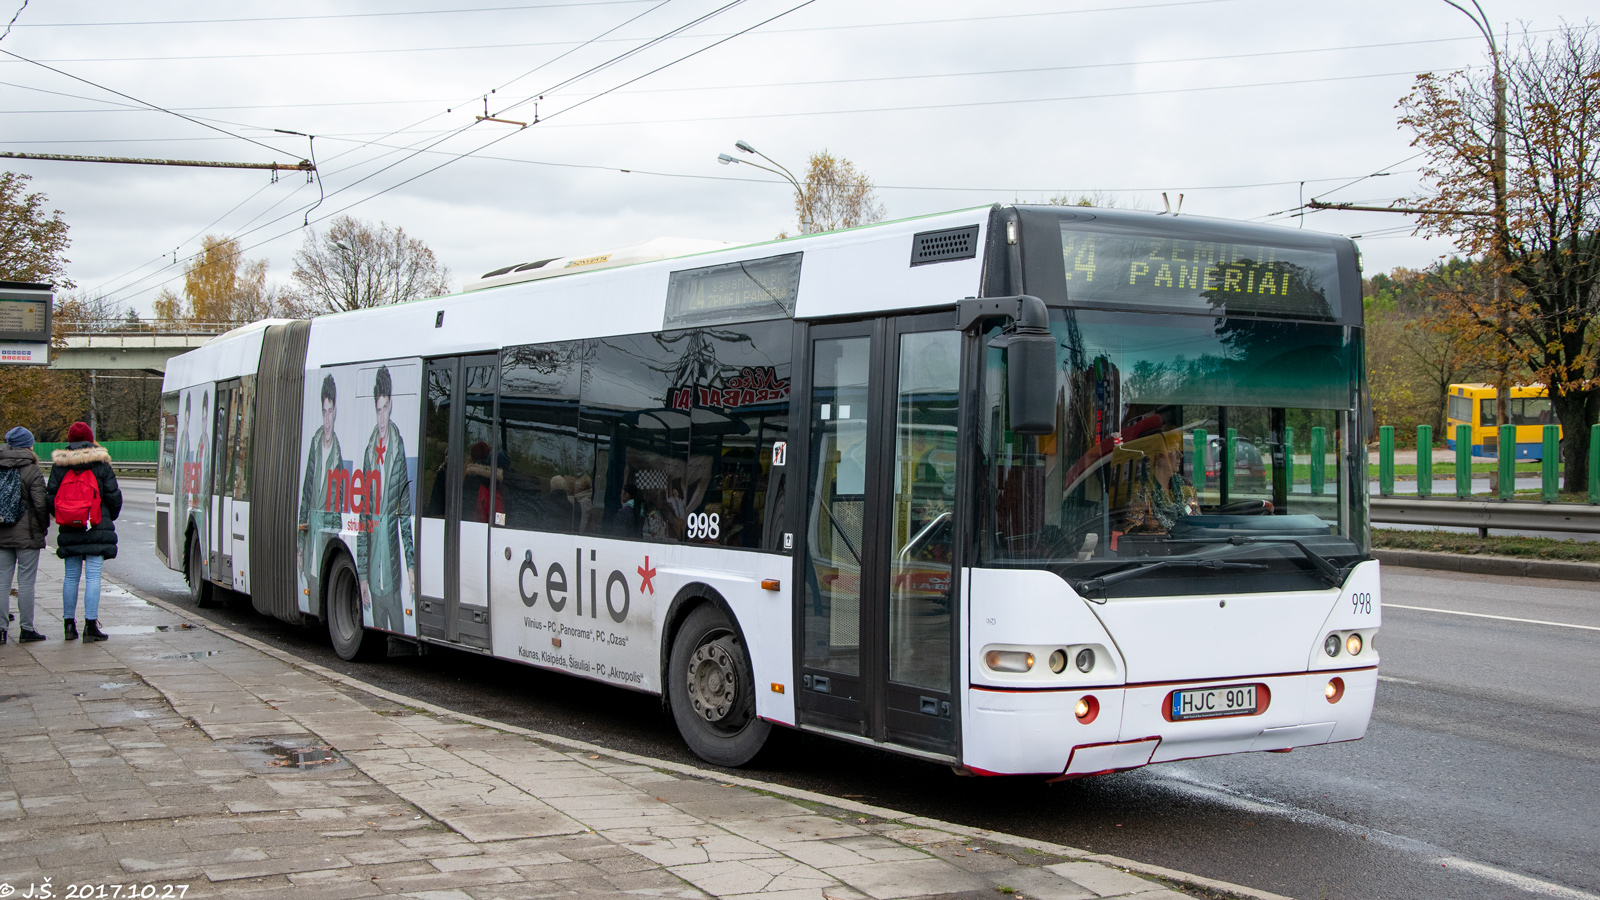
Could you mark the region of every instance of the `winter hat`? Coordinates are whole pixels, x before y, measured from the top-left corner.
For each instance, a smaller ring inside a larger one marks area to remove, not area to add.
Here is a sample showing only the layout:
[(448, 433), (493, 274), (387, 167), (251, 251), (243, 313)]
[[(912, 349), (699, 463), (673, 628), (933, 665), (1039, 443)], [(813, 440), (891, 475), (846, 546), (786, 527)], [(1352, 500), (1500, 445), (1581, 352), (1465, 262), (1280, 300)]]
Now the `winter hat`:
[(90, 426), (81, 421), (73, 423), (70, 427), (68, 434), (68, 442), (94, 442), (94, 435)]
[(4, 437), (8, 446), (18, 448), (31, 448), (35, 442), (33, 434), (27, 429), (21, 426), (17, 426), (8, 431)]

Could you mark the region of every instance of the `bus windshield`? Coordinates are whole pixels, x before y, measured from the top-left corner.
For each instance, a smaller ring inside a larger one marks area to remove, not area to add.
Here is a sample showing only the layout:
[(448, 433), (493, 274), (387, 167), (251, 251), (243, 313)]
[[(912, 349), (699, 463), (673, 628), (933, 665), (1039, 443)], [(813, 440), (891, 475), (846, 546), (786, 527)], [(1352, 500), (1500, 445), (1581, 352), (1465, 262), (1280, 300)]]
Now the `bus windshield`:
[(1005, 351), (987, 348), (980, 409), (981, 558), (986, 565), (1045, 567), (1058, 571), (1090, 599), (1167, 594), (1324, 589), (1367, 554), (1365, 467), (1349, 447), (1360, 384), (1359, 330), (1329, 323), (1202, 315), (1052, 309), (1050, 326), (1057, 343), (1057, 407), (1055, 432), (1038, 436), (1017, 434), (1007, 428)]

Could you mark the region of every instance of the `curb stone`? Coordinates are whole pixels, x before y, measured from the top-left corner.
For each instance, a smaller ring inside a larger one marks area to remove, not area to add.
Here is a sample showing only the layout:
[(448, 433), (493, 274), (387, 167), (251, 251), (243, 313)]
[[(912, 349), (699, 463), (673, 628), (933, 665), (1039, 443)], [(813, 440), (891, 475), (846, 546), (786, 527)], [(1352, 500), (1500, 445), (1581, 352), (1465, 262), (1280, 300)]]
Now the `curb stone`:
[(1472, 574), (1538, 578), (1586, 582), (1600, 582), (1600, 564), (1592, 563), (1452, 553), (1403, 549), (1374, 549), (1371, 555), (1384, 565), (1450, 571)]
[[(294, 668), (390, 702), (426, 712), (434, 716), (493, 729), (561, 747), (566, 747), (693, 778), (775, 795), (915, 827), (931, 829), (974, 840), (983, 840), (1067, 858), (1075, 862), (1103, 864), (1133, 873), (1245, 900), (1294, 900), (1286, 896), (1142, 862), (1028, 838), (905, 813), (848, 799), (623, 751), (460, 712), (388, 690), (300, 658), (207, 619), (205, 629), (253, 649)], [(111, 577), (104, 578), (142, 600), (181, 618), (191, 619), (190, 611)]]

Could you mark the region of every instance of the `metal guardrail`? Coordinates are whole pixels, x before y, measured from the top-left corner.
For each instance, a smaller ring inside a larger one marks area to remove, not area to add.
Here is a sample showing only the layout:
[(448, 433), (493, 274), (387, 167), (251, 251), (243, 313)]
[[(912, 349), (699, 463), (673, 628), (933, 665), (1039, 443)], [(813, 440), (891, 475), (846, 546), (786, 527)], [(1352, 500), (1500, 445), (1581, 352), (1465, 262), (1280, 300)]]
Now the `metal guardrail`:
[(1437, 500), (1390, 497), (1371, 497), (1370, 502), (1370, 520), (1377, 523), (1476, 528), (1481, 532), (1489, 529), (1600, 534), (1600, 506), (1577, 503), (1549, 503), (1505, 501)]

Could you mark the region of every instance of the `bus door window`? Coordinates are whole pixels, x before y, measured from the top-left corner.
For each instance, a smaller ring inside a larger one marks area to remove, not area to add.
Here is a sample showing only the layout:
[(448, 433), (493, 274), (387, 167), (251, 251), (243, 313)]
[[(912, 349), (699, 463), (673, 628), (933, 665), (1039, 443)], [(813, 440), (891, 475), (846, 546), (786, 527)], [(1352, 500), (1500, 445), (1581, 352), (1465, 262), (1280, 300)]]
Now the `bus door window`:
[[(496, 495), (495, 469), (504, 467), (495, 465), (493, 447), (495, 436), (494, 405), (495, 365), (467, 365), (464, 370), (464, 429), (463, 444), (467, 449), (467, 458), (463, 467), (461, 522), (504, 524), (504, 497)], [(494, 513), (499, 513), (500, 519), (494, 519)]]
[(859, 640), (866, 478), (867, 412), (871, 339), (865, 336), (814, 341), (811, 403), (811, 466), (814, 476), (809, 501), (807, 596), (804, 608), (803, 666), (851, 675), (860, 675)]
[(445, 533), (448, 499), (447, 488), (450, 482), (449, 465), (449, 436), (455, 374), (453, 360), (443, 364), (431, 363), (425, 367), (422, 436), (418, 459), (420, 509), (417, 546), (418, 582), (417, 614), (419, 634), (439, 638), (446, 637), (446, 615), (444, 606), (448, 573)]
[(959, 397), (959, 335), (952, 332), (924, 332), (901, 336), (891, 520), (891, 562), (889, 606), (889, 681), (942, 691), (950, 690), (953, 539)]

